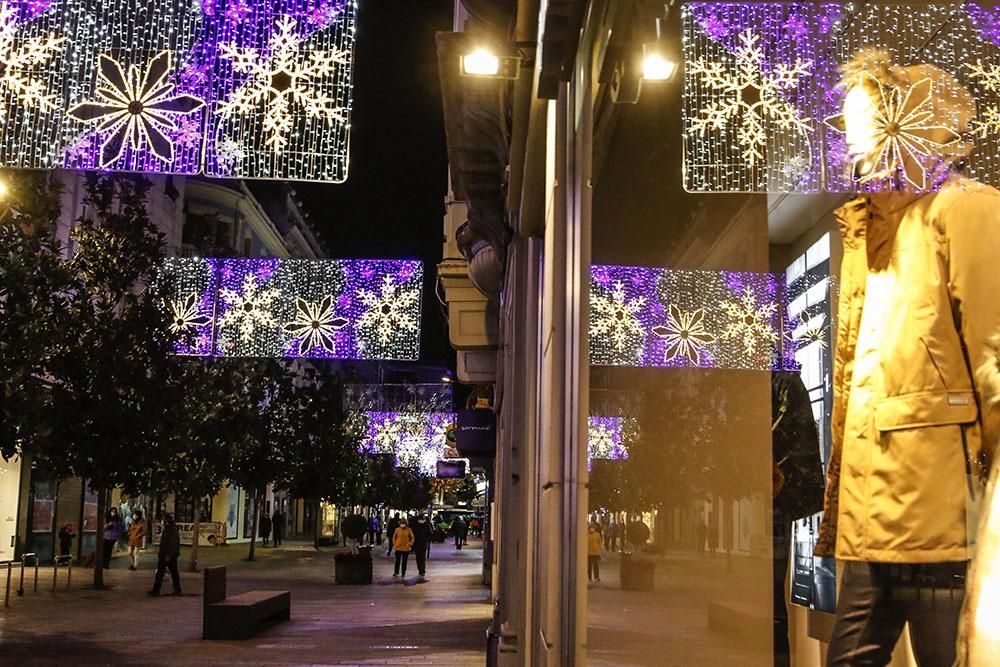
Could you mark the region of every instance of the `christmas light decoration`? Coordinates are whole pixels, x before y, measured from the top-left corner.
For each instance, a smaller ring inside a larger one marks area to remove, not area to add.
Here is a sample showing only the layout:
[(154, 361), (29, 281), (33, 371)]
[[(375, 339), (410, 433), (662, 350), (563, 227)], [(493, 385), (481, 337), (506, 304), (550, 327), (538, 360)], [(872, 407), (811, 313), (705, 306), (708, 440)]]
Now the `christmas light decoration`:
[[(164, 261), (159, 280), (168, 286), (172, 295), (164, 305), (171, 317), (170, 332), (178, 336), (176, 353), (207, 356), (291, 357), (342, 359), (418, 359), (419, 352), (422, 264), (416, 261), (376, 260), (215, 259), (172, 258)], [(393, 300), (389, 313), (381, 316), (376, 327), (371, 326), (369, 296), (374, 289), (380, 293), (391, 285)]]
[[(911, 189), (931, 189), (940, 184), (941, 166), (931, 164), (944, 146), (975, 140), (970, 158), (964, 160), (967, 175), (981, 182), (1000, 185), (1000, 16), (996, 9), (978, 4), (788, 3), (694, 3), (684, 5), (683, 36), (685, 61), (684, 132), (684, 185), (690, 192), (797, 192), (876, 190), (906, 182)], [(949, 76), (889, 84), (884, 80), (867, 82), (874, 88), (874, 124), (885, 129), (878, 169), (868, 179), (858, 179), (842, 129), (822, 122), (844, 112), (844, 73), (863, 53), (882, 52), (894, 68), (931, 64)], [(960, 92), (958, 86), (972, 92), (978, 112), (968, 137), (963, 134), (961, 112), (947, 107)], [(915, 162), (922, 166), (902, 175), (901, 164)], [(934, 107), (934, 119), (926, 111)]]
[(625, 432), (632, 429), (634, 420), (622, 417), (589, 416), (588, 421), (588, 470), (592, 470), (592, 464), (595, 459), (602, 460), (618, 460), (627, 459), (629, 455), (627, 446), (625, 442)]
[(5, 129), (0, 147), (0, 167), (65, 168), (210, 175), (219, 177), (343, 181), (347, 175), (351, 79), (357, 0), (158, 0), (149, 3), (136, 0), (1, 0), (0, 5), (0, 124)]
[(365, 414), (367, 424), (359, 450), (365, 454), (388, 454), (393, 455), (396, 467), (415, 468), (425, 475), (435, 477), (437, 461), (447, 459), (446, 428), (455, 422), (455, 414), (446, 412), (424, 412), (370, 411)]
[(616, 309), (591, 308), (590, 362), (595, 365), (615, 365), (752, 369), (763, 370), (794, 368), (794, 342), (791, 333), (800, 323), (784, 319), (785, 284), (779, 277), (768, 273), (685, 271), (640, 267), (594, 265), (591, 269), (590, 299), (600, 298), (616, 305)]

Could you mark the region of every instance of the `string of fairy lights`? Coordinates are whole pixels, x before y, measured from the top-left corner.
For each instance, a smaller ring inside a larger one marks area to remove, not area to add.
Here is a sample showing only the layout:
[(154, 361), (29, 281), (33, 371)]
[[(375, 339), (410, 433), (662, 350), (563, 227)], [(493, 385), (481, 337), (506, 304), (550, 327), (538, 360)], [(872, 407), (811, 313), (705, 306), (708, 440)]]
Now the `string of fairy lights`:
[[(955, 137), (975, 146), (964, 166), (969, 176), (984, 183), (1000, 184), (1000, 25), (1000, 12), (994, 7), (974, 2), (943, 4), (867, 3), (752, 3), (694, 2), (683, 7), (684, 97), (684, 187), (693, 192), (845, 192), (886, 187), (879, 183), (855, 183), (850, 173), (842, 130), (825, 121), (841, 112), (845, 93), (840, 85), (844, 72), (862, 57), (886, 60), (890, 69), (930, 64), (946, 75), (928, 70), (930, 82), (901, 82), (880, 92), (887, 101), (899, 98), (886, 125), (908, 130), (884, 143), (903, 152), (898, 162), (932, 162), (939, 147), (925, 140), (931, 126), (954, 127), (956, 136), (964, 133), (958, 115), (939, 102), (968, 90), (974, 96), (977, 113), (968, 136)], [(908, 179), (914, 189), (933, 189), (937, 184), (924, 167)], [(907, 116), (915, 108), (922, 111), (935, 108), (933, 124), (920, 113)], [(889, 172), (902, 169), (886, 154)]]
[(30, 169), (58, 168), (208, 175), (220, 177), (309, 180), (341, 183), (347, 176), (357, 0), (4, 0), (0, 0), (0, 166)]

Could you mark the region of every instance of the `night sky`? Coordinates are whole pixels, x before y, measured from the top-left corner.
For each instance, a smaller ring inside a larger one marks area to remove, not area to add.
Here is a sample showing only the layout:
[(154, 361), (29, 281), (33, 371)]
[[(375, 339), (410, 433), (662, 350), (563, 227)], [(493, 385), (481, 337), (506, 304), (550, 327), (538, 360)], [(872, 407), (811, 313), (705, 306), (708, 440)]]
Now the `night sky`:
[(345, 184), (295, 184), (313, 223), (334, 258), (420, 258), (425, 264), (424, 317), (421, 357), (423, 363), (454, 365), (442, 309), (434, 294), (436, 264), (441, 260), (444, 199), (447, 193), (447, 159), (434, 33), (451, 30), (452, 4), (450, 0), (369, 0), (360, 2), (354, 74), (354, 96), (349, 177)]

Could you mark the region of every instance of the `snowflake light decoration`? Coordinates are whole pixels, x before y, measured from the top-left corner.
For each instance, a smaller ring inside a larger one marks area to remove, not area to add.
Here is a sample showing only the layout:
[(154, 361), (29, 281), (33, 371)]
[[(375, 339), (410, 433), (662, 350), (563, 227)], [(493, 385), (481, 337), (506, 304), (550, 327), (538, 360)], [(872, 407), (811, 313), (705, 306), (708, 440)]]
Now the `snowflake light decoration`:
[(994, 96), (993, 101), (979, 109), (979, 118), (975, 121), (973, 132), (979, 137), (983, 139), (1000, 134), (1000, 102), (995, 98), (1000, 95), (1000, 64), (992, 63), (984, 64), (981, 59), (974, 63), (966, 63), (966, 67), (974, 80), (981, 84), (983, 88)]
[(58, 103), (58, 96), (48, 90), (43, 75), (44, 69), (65, 47), (66, 38), (53, 34), (25, 37), (21, 33), (17, 8), (6, 2), (0, 2), (0, 122), (6, 118), (8, 104), (18, 105), (27, 110), (36, 109), (43, 111), (53, 111)]
[(629, 457), (628, 447), (625, 442), (626, 418), (618, 417), (590, 416), (588, 420), (588, 470), (592, 469), (593, 460), (623, 460)]
[(769, 356), (772, 352), (771, 347), (779, 338), (771, 322), (780, 305), (775, 302), (760, 303), (752, 288), (748, 285), (742, 291), (738, 299), (731, 299), (722, 303), (720, 308), (727, 316), (728, 320), (719, 336), (724, 340), (738, 341), (747, 356), (759, 356), (764, 349)]
[(279, 290), (274, 288), (263, 289), (257, 276), (247, 272), (240, 291), (223, 287), (219, 293), (227, 308), (217, 323), (224, 330), (231, 328), (235, 330), (242, 341), (247, 344), (256, 337), (260, 328), (278, 327), (278, 323), (273, 310), (275, 300), (279, 298)]
[(700, 365), (702, 355), (705, 351), (705, 347), (715, 341), (715, 337), (705, 328), (705, 313), (703, 309), (697, 309), (692, 312), (685, 312), (675, 305), (671, 303), (666, 325), (652, 328), (654, 334), (664, 339), (666, 343), (665, 359), (669, 362), (679, 357), (683, 357), (696, 366)]
[(289, 16), (283, 16), (277, 22), (277, 31), (272, 35), (266, 54), (254, 48), (242, 48), (232, 44), (223, 44), (220, 57), (230, 60), (236, 73), (249, 75), (248, 81), (239, 88), (232, 97), (219, 103), (216, 113), (225, 119), (263, 110), (265, 140), (263, 145), (279, 154), (286, 148), (294, 123), (293, 108), (298, 107), (308, 116), (327, 123), (347, 123), (346, 111), (324, 88), (325, 81), (335, 76), (339, 68), (348, 65), (349, 53), (340, 50), (310, 51), (305, 58), (300, 52), (304, 40), (297, 34), (297, 21)]
[(336, 350), (334, 335), (336, 331), (342, 329), (350, 322), (346, 319), (335, 315), (333, 295), (327, 295), (317, 303), (312, 303), (301, 298), (296, 298), (296, 314), (295, 319), (285, 325), (284, 330), (288, 333), (301, 339), (298, 348), (299, 354), (305, 356), (312, 348), (320, 347), (330, 354), (334, 354)]
[(617, 353), (637, 352), (641, 347), (641, 340), (644, 332), (637, 316), (647, 302), (647, 298), (641, 295), (631, 298), (626, 297), (623, 281), (616, 281), (610, 290), (602, 289), (591, 283), (591, 313), (589, 331), (592, 338), (610, 343), (610, 347)]
[(435, 476), (437, 461), (447, 458), (446, 427), (455, 422), (455, 413), (445, 412), (368, 411), (363, 414), (366, 426), (359, 448), (360, 453), (369, 454), (392, 454), (395, 467), (414, 468), (428, 476)]
[(796, 348), (800, 348), (813, 344), (817, 344), (823, 349), (828, 348), (827, 337), (828, 331), (825, 323), (826, 319), (825, 315), (820, 315), (810, 319), (792, 333), (792, 339)]
[[(782, 345), (792, 339), (784, 333), (791, 323), (784, 319), (786, 295), (783, 281), (771, 273), (688, 271), (642, 267), (592, 265), (590, 294), (612, 295), (617, 285), (623, 286), (618, 303), (634, 318), (636, 335), (624, 349), (619, 349), (613, 336), (590, 336), (590, 363), (596, 365), (726, 368), (765, 370), (783, 369), (791, 355), (783, 355)], [(606, 317), (606, 312), (592, 307), (590, 327), (593, 332), (596, 317)], [(640, 305), (630, 310), (627, 306), (629, 298), (642, 301)]]
[(199, 327), (203, 327), (211, 323), (212, 318), (202, 313), (199, 307), (199, 294), (192, 292), (182, 298), (172, 299), (168, 306), (172, 317), (169, 329), (170, 333), (179, 334), (193, 331)]
[(129, 144), (134, 152), (144, 148), (167, 164), (174, 160), (174, 140), (171, 135), (179, 128), (174, 116), (191, 114), (203, 106), (204, 101), (191, 95), (173, 94), (175, 85), (168, 82), (173, 73), (172, 53), (163, 51), (152, 57), (144, 71), (134, 64), (126, 71), (119, 62), (105, 55), (99, 57), (99, 82), (96, 91), (97, 101), (78, 104), (68, 111), (68, 115), (87, 124), (97, 124), (99, 132), (105, 135), (101, 145), (100, 167), (105, 168), (119, 160)]
[(387, 346), (397, 337), (415, 335), (419, 330), (420, 291), (413, 283), (400, 285), (391, 276), (385, 275), (377, 290), (365, 288), (359, 290), (357, 296), (366, 309), (355, 324), (361, 342), (372, 341), (379, 346)]
[(812, 122), (785, 99), (783, 93), (798, 86), (801, 79), (811, 74), (812, 62), (799, 59), (792, 64), (777, 64), (769, 75), (765, 70), (765, 56), (760, 44), (760, 36), (747, 29), (738, 36), (740, 44), (735, 51), (736, 65), (733, 69), (722, 63), (695, 60), (688, 64), (688, 73), (701, 79), (703, 84), (718, 95), (691, 121), (690, 130), (704, 137), (711, 130), (735, 129), (737, 141), (742, 148), (742, 158), (752, 167), (765, 158), (764, 150), (768, 140), (768, 122), (772, 123), (779, 129), (798, 132), (807, 137)]
[[(165, 306), (172, 323), (170, 330), (195, 328), (196, 341), (176, 344), (175, 353), (184, 355), (345, 359), (384, 359), (415, 360), (419, 357), (421, 263), (407, 260), (350, 260), (166, 258), (163, 262), (158, 280), (170, 286)], [(394, 287), (393, 311), (385, 326), (391, 328), (388, 338), (381, 336), (379, 327), (370, 321), (372, 307), (364, 296), (374, 294), (380, 299), (388, 280)]]

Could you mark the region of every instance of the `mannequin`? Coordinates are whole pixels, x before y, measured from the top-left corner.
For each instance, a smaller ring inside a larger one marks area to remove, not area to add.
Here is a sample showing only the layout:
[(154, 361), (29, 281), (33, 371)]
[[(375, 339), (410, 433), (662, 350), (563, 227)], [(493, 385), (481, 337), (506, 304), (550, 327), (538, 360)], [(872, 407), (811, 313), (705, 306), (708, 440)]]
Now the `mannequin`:
[(853, 179), (874, 192), (850, 201), (836, 212), (844, 242), (834, 379), (833, 442), (823, 521), (815, 553), (841, 559), (841, 583), (835, 625), (828, 655), (828, 665), (886, 665), (907, 622), (915, 655), (920, 667), (949, 667), (953, 663), (966, 568), (974, 546), (977, 510), (983, 491), (982, 457), (983, 427), (979, 412), (979, 392), (971, 372), (984, 355), (987, 339), (1000, 325), (1000, 301), (995, 296), (1000, 285), (1000, 192), (959, 175), (955, 166), (972, 150), (967, 138), (975, 110), (973, 98), (951, 75), (931, 65), (895, 67), (883, 53), (866, 53), (845, 69), (845, 113), (829, 122), (845, 131)]

